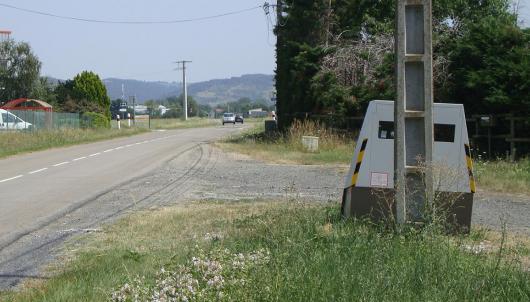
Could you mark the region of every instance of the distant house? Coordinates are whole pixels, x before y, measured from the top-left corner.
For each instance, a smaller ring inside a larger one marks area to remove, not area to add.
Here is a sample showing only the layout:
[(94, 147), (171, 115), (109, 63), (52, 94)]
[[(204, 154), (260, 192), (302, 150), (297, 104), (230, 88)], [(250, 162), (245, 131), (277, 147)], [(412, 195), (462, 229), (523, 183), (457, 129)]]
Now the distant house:
[(40, 128), (51, 128), (53, 125), (53, 106), (43, 101), (39, 100), (24, 98), (21, 98), (9, 101), (0, 108), (9, 111), (19, 117), (26, 121), (30, 120), (34, 127), (38, 121)]
[(36, 111), (53, 112), (53, 106), (43, 101), (34, 99), (22, 98), (9, 101), (1, 107), (1, 109), (10, 110), (23, 110)]
[(268, 112), (263, 110), (262, 108), (255, 108), (257, 109), (252, 109), (248, 111), (248, 116), (251, 117), (266, 117), (268, 116)]

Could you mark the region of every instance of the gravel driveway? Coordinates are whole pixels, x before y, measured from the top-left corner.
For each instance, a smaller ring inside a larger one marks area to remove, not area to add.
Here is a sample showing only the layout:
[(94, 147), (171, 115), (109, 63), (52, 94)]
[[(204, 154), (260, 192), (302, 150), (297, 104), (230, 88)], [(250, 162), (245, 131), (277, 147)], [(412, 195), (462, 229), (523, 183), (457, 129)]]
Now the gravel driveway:
[[(314, 201), (328, 201), (339, 202), (341, 198), (343, 179), (347, 166), (311, 166), (270, 164), (253, 160), (242, 155), (227, 154), (208, 144), (198, 143), (194, 149), (179, 154), (159, 168), (122, 186), (96, 197), (82, 206), (38, 230), (24, 236), (17, 241), (0, 250), (0, 289), (12, 288), (25, 279), (48, 278), (43, 268), (57, 258), (63, 251), (64, 242), (73, 236), (96, 231), (104, 224), (112, 221), (132, 211), (154, 207), (165, 206), (188, 200), (228, 200), (298, 198)], [(499, 229), (502, 225), (501, 221), (505, 221), (509, 230), (530, 235), (530, 196), (524, 196), (479, 193), (476, 198), (472, 223)]]

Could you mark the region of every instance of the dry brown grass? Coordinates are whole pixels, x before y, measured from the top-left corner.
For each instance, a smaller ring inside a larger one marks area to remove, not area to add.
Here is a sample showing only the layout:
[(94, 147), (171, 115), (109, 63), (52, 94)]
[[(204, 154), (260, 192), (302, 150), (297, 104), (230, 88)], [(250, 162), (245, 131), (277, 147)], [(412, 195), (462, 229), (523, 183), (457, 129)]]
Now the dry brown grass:
[[(264, 133), (264, 127), (261, 122), (258, 126), (240, 135), (228, 139), (218, 144), (223, 149), (230, 152), (236, 152), (244, 154), (256, 159), (276, 163), (299, 164), (346, 164), (350, 163), (355, 145), (352, 135), (339, 132), (328, 127), (321, 122), (307, 121), (295, 121), (290, 129), (286, 133), (269, 135)], [(302, 144), (302, 136), (319, 136), (319, 148), (318, 152), (307, 152)]]

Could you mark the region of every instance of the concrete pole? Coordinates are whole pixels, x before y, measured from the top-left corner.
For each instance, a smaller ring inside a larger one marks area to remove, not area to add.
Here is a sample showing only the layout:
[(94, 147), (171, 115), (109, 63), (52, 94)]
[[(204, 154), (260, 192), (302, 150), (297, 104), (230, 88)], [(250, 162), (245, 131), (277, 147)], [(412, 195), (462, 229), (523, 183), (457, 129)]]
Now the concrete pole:
[(399, 224), (406, 223), (410, 218), (414, 220), (420, 217), (420, 212), (427, 202), (432, 202), (434, 193), (432, 169), (433, 137), (433, 94), (432, 71), (432, 0), (397, 0), (397, 15), (396, 42), (397, 98), (395, 104), (395, 135), (394, 146), (396, 203), (397, 215), (396, 219)]
[(136, 109), (136, 95), (134, 95), (133, 98), (133, 115), (132, 113), (133, 124), (135, 125)]
[(187, 94), (186, 75), (186, 62), (184, 61), (181, 63), (183, 64), (182, 68), (183, 72), (183, 104), (184, 116), (184, 120), (187, 120), (188, 118), (188, 101)]
[[(182, 64), (183, 78), (183, 109), (184, 113), (183, 116), (186, 121), (188, 118), (188, 100), (187, 96), (186, 71), (186, 63), (190, 63), (193, 61), (188, 61), (182, 60), (184, 61), (178, 61), (174, 63), (181, 64)], [(177, 70), (179, 69), (178, 67)]]

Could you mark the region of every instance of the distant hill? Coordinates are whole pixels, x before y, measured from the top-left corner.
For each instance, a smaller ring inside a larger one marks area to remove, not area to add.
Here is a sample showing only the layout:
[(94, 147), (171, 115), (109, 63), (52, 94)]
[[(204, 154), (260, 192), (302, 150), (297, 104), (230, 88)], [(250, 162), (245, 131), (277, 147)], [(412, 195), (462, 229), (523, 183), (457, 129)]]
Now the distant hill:
[[(236, 101), (244, 97), (256, 100), (261, 99), (269, 101), (273, 90), (273, 75), (253, 74), (239, 77), (233, 77), (229, 79), (217, 79), (204, 82), (192, 83), (188, 84), (188, 94), (192, 96), (200, 103), (214, 105), (229, 102)], [(151, 99), (157, 100), (171, 96), (180, 95), (182, 91), (182, 87), (181, 83), (173, 82), (154, 82), (131, 80), (112, 78), (102, 80), (107, 88), (108, 94), (111, 99), (116, 99), (122, 97), (122, 84), (125, 84), (125, 91), (126, 95), (136, 95), (138, 103), (142, 103)]]

